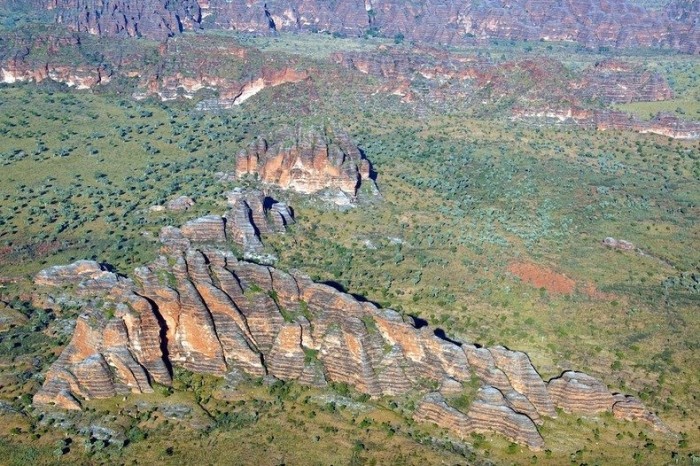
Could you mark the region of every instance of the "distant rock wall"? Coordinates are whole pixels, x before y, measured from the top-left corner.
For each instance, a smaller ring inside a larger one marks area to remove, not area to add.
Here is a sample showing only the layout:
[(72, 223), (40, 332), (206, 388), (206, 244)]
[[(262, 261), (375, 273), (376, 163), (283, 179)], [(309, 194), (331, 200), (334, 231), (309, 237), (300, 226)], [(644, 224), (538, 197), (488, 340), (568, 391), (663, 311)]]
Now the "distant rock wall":
[(187, 0), (176, 2), (153, 0), (134, 2), (122, 0), (47, 0), (45, 7), (55, 12), (56, 21), (78, 31), (84, 31), (107, 37), (123, 35), (159, 39), (184, 31), (208, 28), (267, 33), (282, 31), (300, 31), (325, 32), (357, 37), (366, 34), (376, 34), (432, 43), (449, 44), (478, 40), (499, 39), (573, 41), (589, 47), (663, 47), (676, 49), (686, 53), (700, 53), (700, 27), (698, 23), (697, 3), (674, 1), (663, 11), (648, 10), (625, 1), (593, 0), (487, 0), (476, 2), (465, 0), (446, 2), (439, 0), (422, 0), (411, 2), (395, 0), (355, 0), (330, 2), (319, 0), (251, 0), (246, 2), (225, 0)]
[(650, 120), (643, 120), (624, 112), (608, 110), (590, 110), (573, 107), (566, 108), (552, 107), (527, 108), (518, 106), (513, 109), (511, 119), (517, 121), (533, 122), (566, 126), (574, 126), (595, 129), (602, 131), (609, 130), (625, 130), (646, 133), (657, 134), (676, 139), (695, 140), (700, 139), (700, 122), (682, 120), (673, 115), (665, 113), (660, 113)]

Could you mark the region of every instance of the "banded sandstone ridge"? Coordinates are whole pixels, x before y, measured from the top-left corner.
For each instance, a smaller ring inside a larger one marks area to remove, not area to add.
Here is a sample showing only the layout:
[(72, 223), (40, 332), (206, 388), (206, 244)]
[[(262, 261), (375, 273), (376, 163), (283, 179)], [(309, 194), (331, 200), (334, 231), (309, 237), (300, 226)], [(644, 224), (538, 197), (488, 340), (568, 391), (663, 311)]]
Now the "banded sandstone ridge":
[[(297, 95), (309, 95), (309, 102), (325, 99), (316, 91), (315, 81), (342, 79), (339, 75), (350, 71), (358, 77), (368, 75), (374, 78), (364, 92), (396, 95), (417, 109), (438, 105), (482, 108), (484, 104), (509, 107), (515, 119), (534, 119), (541, 122), (656, 133), (675, 138), (696, 139), (700, 123), (662, 115), (651, 122), (642, 121), (628, 114), (610, 110), (610, 104), (620, 103), (665, 101), (675, 96), (664, 76), (639, 65), (616, 60), (606, 60), (577, 72), (570, 70), (559, 61), (543, 57), (497, 62), (483, 56), (467, 56), (430, 47), (380, 47), (375, 53), (337, 52), (328, 59), (335, 65), (331, 71), (292, 59), (281, 62), (273, 56), (215, 35), (179, 36), (157, 46), (157, 60), (137, 47), (104, 47), (100, 40), (80, 33), (70, 33), (55, 27), (43, 32), (17, 31), (0, 37), (0, 83), (55, 81), (77, 89), (105, 88), (129, 93), (138, 100), (154, 96), (164, 101), (198, 99), (195, 108), (200, 111), (218, 111), (245, 104), (263, 90), (280, 86)], [(100, 62), (94, 60), (94, 50), (99, 50)], [(280, 138), (291, 139), (293, 131), (289, 131)], [(196, 55), (197, 60), (182, 60)]]
[(682, 120), (671, 114), (665, 113), (659, 113), (650, 120), (644, 120), (624, 112), (611, 110), (592, 110), (575, 107), (534, 107), (528, 108), (517, 106), (512, 109), (511, 119), (515, 121), (533, 122), (550, 125), (578, 127), (601, 130), (624, 130), (663, 135), (674, 139), (693, 140), (700, 140), (700, 122)]
[(262, 182), (305, 194), (312, 194), (324, 190), (329, 190), (338, 194), (335, 199), (336, 204), (345, 204), (354, 201), (362, 183), (369, 183), (376, 195), (377, 191), (371, 176), (370, 163), (346, 133), (340, 131), (312, 129), (308, 130), (296, 128), (281, 131), (276, 137), (278, 143), (270, 147), (266, 139), (260, 137), (236, 156), (235, 175), (240, 178), (249, 175), (257, 176)]
[[(83, 399), (109, 398), (119, 394), (152, 392), (152, 383), (171, 384), (171, 367), (177, 366), (199, 373), (223, 376), (234, 371), (255, 377), (266, 376), (321, 387), (333, 382), (345, 383), (372, 397), (397, 396), (416, 391), (425, 395), (413, 415), (416, 420), (435, 423), (463, 438), (473, 432), (495, 432), (537, 451), (545, 446), (538, 429), (546, 418), (557, 417), (556, 408), (588, 416), (610, 411), (618, 418), (644, 421), (664, 430), (663, 424), (636, 399), (611, 393), (602, 383), (585, 374), (570, 371), (545, 383), (524, 353), (500, 347), (488, 348), (444, 338), (441, 331), (417, 323), (391, 309), (380, 309), (324, 284), (314, 283), (308, 277), (236, 259), (234, 255), (213, 244), (209, 228), (202, 224), (190, 224), (189, 241), (184, 234), (161, 235), (164, 254), (149, 265), (135, 269), (132, 279), (122, 278), (89, 260), (47, 269), (36, 275), (35, 284), (52, 294), (67, 292), (84, 304), (84, 313), (78, 318), (73, 338), (46, 374), (45, 382), (34, 398), (34, 404), (79, 410)], [(449, 399), (477, 381), (481, 387), (468, 409), (460, 410), (450, 405)]]
[(393, 37), (399, 34), (411, 40), (447, 44), (494, 38), (528, 40), (573, 41), (591, 47), (665, 47), (695, 54), (700, 52), (700, 27), (698, 23), (697, 2), (674, 1), (661, 11), (647, 10), (628, 1), (588, 0), (485, 0), (481, 1), (461, 0), (446, 2), (439, 0), (423, 0), (411, 2), (396, 0), (356, 0), (333, 2), (317, 0), (253, 0), (245, 2), (224, 0), (190, 0), (175, 2), (164, 0), (131, 1), (127, 0), (14, 0), (18, 3), (51, 10), (57, 21), (71, 29), (107, 37), (126, 36), (160, 39), (188, 30), (207, 29), (220, 29), (256, 32), (295, 31), (325, 32), (358, 37), (368, 33)]

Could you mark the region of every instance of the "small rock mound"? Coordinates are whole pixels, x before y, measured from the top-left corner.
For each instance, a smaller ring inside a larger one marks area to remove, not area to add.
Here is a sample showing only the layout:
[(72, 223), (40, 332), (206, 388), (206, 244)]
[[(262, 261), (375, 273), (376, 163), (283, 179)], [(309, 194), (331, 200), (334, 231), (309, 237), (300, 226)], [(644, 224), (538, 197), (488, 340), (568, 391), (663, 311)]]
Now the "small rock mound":
[(635, 250), (635, 245), (629, 241), (623, 240), (619, 240), (612, 237), (606, 237), (602, 242), (603, 245), (611, 248), (623, 250)]
[(638, 421), (652, 426), (655, 430), (666, 433), (670, 433), (670, 429), (653, 413), (646, 408), (638, 398), (617, 393), (614, 396), (614, 404), (612, 407), (612, 411), (615, 418), (628, 421)]
[(195, 201), (191, 198), (187, 196), (180, 196), (165, 203), (165, 208), (170, 211), (177, 212), (187, 211), (195, 205)]

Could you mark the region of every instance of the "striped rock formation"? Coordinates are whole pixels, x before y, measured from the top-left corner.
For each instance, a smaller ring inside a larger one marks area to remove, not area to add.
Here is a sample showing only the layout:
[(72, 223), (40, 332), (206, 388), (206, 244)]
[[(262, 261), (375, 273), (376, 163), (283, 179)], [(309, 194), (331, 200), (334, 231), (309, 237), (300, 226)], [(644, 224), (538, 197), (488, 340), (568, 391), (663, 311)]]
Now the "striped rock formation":
[(243, 2), (224, 0), (183, 0), (176, 2), (165, 0), (142, 0), (136, 3), (123, 0), (21, 0), (25, 4), (54, 11), (55, 21), (75, 31), (84, 31), (104, 37), (133, 36), (159, 40), (188, 30), (209, 29), (235, 30), (259, 33), (294, 32), (322, 32), (359, 37), (368, 33), (438, 44), (456, 44), (493, 39), (571, 41), (589, 47), (666, 47), (688, 53), (698, 54), (697, 2), (674, 0), (662, 10), (646, 9), (629, 0), (619, 0), (613, 4), (602, 0), (511, 0), (452, 1), (430, 0), (407, 2), (395, 0), (358, 0), (335, 2), (316, 0), (250, 0)]
[[(635, 399), (611, 394), (598, 380), (579, 372), (567, 372), (545, 384), (525, 354), (502, 347), (486, 348), (447, 339), (442, 331), (416, 324), (413, 318), (359, 300), (328, 285), (313, 282), (308, 277), (237, 259), (233, 254), (210, 242), (198, 243), (188, 240), (180, 230), (170, 228), (164, 234), (163, 255), (148, 265), (134, 270), (133, 279), (116, 278), (96, 264), (79, 263), (38, 273), (37, 285), (48, 292), (67, 283), (76, 283), (86, 304), (70, 343), (47, 373), (44, 385), (33, 399), (36, 404), (52, 404), (67, 409), (81, 409), (81, 400), (152, 391), (151, 382), (170, 385), (172, 366), (222, 377), (234, 371), (255, 377), (266, 376), (322, 387), (331, 382), (345, 383), (370, 396), (396, 396), (440, 386), (442, 391), (427, 393), (414, 414), (416, 420), (435, 423), (464, 438), (473, 432), (496, 432), (535, 451), (545, 447), (537, 426), (556, 415), (556, 407), (587, 416), (610, 410), (618, 418), (646, 421), (660, 429), (661, 422)], [(189, 238), (219, 238), (210, 232), (224, 228), (217, 220), (190, 222)], [(467, 385), (480, 385), (473, 402), (461, 411), (447, 401)]]
[[(238, 189), (227, 193), (229, 209), (225, 216), (209, 215), (189, 221), (180, 228), (166, 227), (161, 231), (160, 238), (164, 252), (186, 251), (192, 243), (207, 244), (223, 244), (230, 241), (242, 249), (244, 258), (266, 263), (276, 261), (275, 257), (264, 252), (264, 248), (260, 235), (267, 234), (284, 233), (289, 225), (294, 223), (292, 210), (285, 204), (275, 201), (258, 191), (246, 191)], [(36, 277), (40, 284), (47, 284), (45, 276), (41, 275)], [(83, 267), (89, 261), (81, 261)]]
[(354, 200), (361, 183), (375, 184), (370, 177), (370, 163), (352, 142), (347, 134), (337, 131), (313, 129), (309, 130), (295, 129), (287, 129), (277, 136), (277, 144), (271, 147), (264, 138), (259, 138), (237, 155), (235, 171), (237, 178), (249, 175), (257, 176), (262, 182), (305, 194), (312, 194), (324, 190), (340, 191)]
[(548, 384), (548, 390), (550, 395), (554, 402), (566, 412), (574, 412), (583, 414), (592, 415), (611, 410), (613, 406), (613, 396), (605, 386), (599, 381), (594, 378), (583, 373), (571, 371), (566, 371), (560, 377), (550, 380)]

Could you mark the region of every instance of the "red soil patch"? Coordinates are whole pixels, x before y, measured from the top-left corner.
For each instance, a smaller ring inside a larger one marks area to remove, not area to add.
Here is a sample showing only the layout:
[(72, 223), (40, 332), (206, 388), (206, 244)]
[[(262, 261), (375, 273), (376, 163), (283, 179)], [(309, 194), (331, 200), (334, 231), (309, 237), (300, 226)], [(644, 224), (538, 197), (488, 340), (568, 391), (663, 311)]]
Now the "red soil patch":
[(599, 291), (592, 283), (587, 283), (579, 284), (574, 280), (560, 273), (554, 271), (546, 267), (531, 263), (519, 262), (513, 262), (508, 267), (508, 271), (518, 277), (524, 282), (538, 288), (545, 288), (549, 293), (562, 294), (572, 294), (577, 291), (588, 296), (593, 299), (600, 300), (620, 299), (616, 295)]
[(508, 265), (508, 271), (519, 277), (524, 282), (538, 288), (545, 288), (549, 293), (564, 294), (572, 294), (575, 290), (576, 286), (576, 282), (562, 274), (553, 271), (545, 267), (530, 263), (525, 263), (515, 262)]

